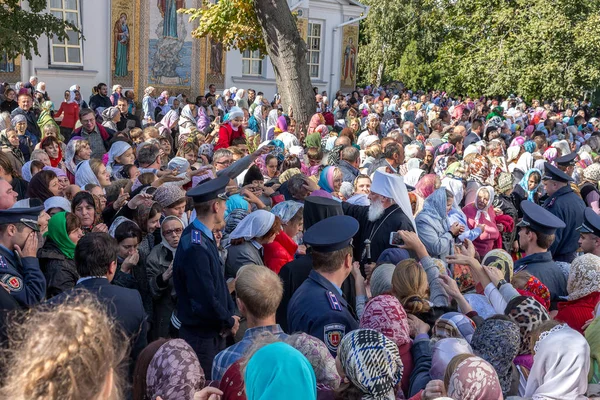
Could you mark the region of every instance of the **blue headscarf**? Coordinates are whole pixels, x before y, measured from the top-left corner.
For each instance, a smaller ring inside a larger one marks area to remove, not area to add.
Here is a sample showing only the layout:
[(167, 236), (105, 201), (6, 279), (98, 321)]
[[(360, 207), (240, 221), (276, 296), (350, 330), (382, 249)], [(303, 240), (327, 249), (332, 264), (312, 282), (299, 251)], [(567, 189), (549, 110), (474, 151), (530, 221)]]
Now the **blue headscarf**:
[(236, 194), (229, 197), (226, 202), (226, 210), (224, 215), (225, 219), (233, 210), (242, 209), (247, 211), (249, 208), (249, 203), (245, 200), (243, 196), (239, 194)]
[(447, 202), (446, 187), (441, 187), (433, 192), (430, 196), (426, 198), (422, 210), (418, 215), (426, 215), (435, 220), (441, 220), (444, 228), (447, 232), (449, 229), (449, 224), (447, 212), (446, 213)]
[(523, 145), (526, 152), (532, 153), (534, 152), (536, 148), (536, 144), (534, 141), (530, 140), (529, 140), (525, 142), (524, 143)]
[[(541, 183), (541, 178), (543, 175), (539, 169), (533, 168), (532, 168), (525, 174), (519, 183), (519, 184), (525, 191), (528, 195), (528, 200), (534, 202), (534, 196), (542, 182)], [(538, 173), (540, 177), (540, 180), (538, 184), (533, 190), (529, 190), (529, 184), (528, 186), (529, 177), (534, 173)]]
[(244, 376), (247, 400), (263, 400), (280, 398), (284, 392), (286, 400), (317, 400), (317, 383), (313, 368), (304, 355), (286, 343), (278, 342), (267, 345), (256, 352), (250, 359), (247, 365)]
[(318, 183), (319, 187), (329, 193), (331, 193), (334, 191), (333, 176), (335, 168), (334, 166), (326, 166), (322, 171)]

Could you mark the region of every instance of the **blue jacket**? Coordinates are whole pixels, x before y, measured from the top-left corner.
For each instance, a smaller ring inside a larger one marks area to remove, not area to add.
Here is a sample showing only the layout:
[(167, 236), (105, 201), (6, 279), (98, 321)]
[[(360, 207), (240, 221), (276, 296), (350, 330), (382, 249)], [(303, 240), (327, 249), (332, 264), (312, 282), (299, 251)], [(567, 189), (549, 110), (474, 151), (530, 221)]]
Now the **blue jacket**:
[(557, 256), (570, 255), (575, 253), (579, 247), (579, 241), (580, 235), (576, 228), (581, 226), (583, 222), (583, 217), (586, 206), (583, 200), (575, 193), (569, 185), (561, 188), (557, 191), (544, 202), (543, 207), (559, 218), (566, 224), (565, 228), (556, 230), (555, 240), (549, 250), (556, 259)]
[(359, 325), (356, 317), (350, 309), (346, 301), (336, 286), (314, 270), (312, 270), (308, 278), (297, 290), (290, 301), (287, 314), (289, 332), (304, 332), (324, 341), (333, 357), (337, 356), (337, 349), (344, 335), (353, 330), (358, 329)]
[(45, 299), (46, 289), (46, 280), (40, 268), (38, 259), (34, 257), (30, 257), (20, 258), (11, 251), (0, 245), (0, 282), (4, 283), (8, 288), (12, 296), (23, 306), (33, 306), (39, 303)]
[(201, 228), (201, 224), (196, 218), (184, 231), (181, 237), (174, 261), (173, 270), (173, 281), (178, 300), (177, 305), (177, 316), (183, 325), (210, 332), (219, 332), (223, 329), (233, 327), (234, 323), (233, 317), (235, 309), (233, 300), (228, 290), (216, 243)]

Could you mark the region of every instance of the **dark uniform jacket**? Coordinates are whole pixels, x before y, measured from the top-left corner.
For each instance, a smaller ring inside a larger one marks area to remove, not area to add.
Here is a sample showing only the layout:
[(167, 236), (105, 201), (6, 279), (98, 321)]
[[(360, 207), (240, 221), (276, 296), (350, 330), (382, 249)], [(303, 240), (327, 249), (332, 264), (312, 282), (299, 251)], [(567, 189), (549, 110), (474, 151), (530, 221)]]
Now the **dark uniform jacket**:
[(22, 259), (9, 250), (0, 245), (0, 282), (6, 284), (11, 294), (21, 305), (28, 306), (36, 305), (45, 299), (46, 280), (40, 269), (38, 259), (34, 257), (26, 257)]
[(326, 345), (333, 357), (336, 357), (339, 344), (344, 335), (353, 330), (358, 329), (359, 325), (355, 314), (333, 283), (329, 281), (317, 272), (313, 270), (306, 281), (300, 287), (293, 296), (288, 307), (288, 323), (290, 332), (303, 332), (311, 335), (323, 341)]
[(173, 274), (174, 286), (178, 300), (177, 305), (177, 316), (183, 325), (211, 332), (219, 332), (225, 328), (230, 328), (234, 326), (234, 318), (235, 306), (226, 284), (216, 244), (201, 228), (201, 223), (196, 220), (184, 230), (174, 259)]
[[(580, 235), (576, 228), (581, 226), (583, 222), (583, 217), (586, 206), (582, 199), (574, 192), (570, 186), (566, 186), (561, 188), (557, 191), (544, 202), (543, 207), (559, 218), (566, 224), (565, 228), (556, 230), (556, 239), (549, 250), (557, 261), (564, 261), (571, 262), (575, 255), (575, 253), (579, 247), (579, 239)], [(563, 256), (571, 256), (565, 259)]]
[[(280, 271), (279, 276), (283, 284), (283, 296), (276, 314), (276, 321), (286, 333), (292, 333), (288, 328), (287, 312), (289, 303), (292, 297), (297, 290), (308, 278), (313, 269), (312, 256), (309, 249), (308, 254), (292, 261), (284, 265)], [(356, 301), (355, 282), (352, 273), (344, 282), (341, 289), (344, 297), (351, 307), (355, 308)]]
[(65, 255), (61, 252), (56, 244), (48, 237), (43, 247), (38, 250), (37, 255), (41, 268), (46, 280), (46, 297), (49, 299), (65, 291), (73, 288), (76, 284), (79, 277), (74, 259), (67, 259)]
[(538, 278), (547, 287), (550, 292), (552, 302), (558, 301), (558, 296), (567, 296), (567, 280), (564, 274), (558, 265), (553, 261), (551, 253), (548, 251), (543, 253), (537, 253), (529, 255), (516, 261), (514, 267), (515, 273), (521, 270), (524, 270)]

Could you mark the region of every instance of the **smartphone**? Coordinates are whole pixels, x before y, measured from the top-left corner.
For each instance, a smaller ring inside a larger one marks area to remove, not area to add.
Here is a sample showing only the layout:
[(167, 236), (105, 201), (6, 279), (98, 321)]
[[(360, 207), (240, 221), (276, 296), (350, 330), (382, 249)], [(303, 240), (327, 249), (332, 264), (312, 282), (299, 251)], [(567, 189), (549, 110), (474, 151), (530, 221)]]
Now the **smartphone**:
[(398, 232), (392, 232), (391, 231), (390, 236), (389, 244), (397, 246), (404, 245), (404, 241), (403, 240)]

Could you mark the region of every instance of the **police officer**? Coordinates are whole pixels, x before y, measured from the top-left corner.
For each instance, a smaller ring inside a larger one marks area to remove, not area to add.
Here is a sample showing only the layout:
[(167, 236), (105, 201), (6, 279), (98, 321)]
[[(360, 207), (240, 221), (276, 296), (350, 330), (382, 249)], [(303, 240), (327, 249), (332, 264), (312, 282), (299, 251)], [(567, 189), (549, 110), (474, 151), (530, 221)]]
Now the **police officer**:
[(195, 351), (209, 381), (214, 357), (225, 348), (225, 337), (236, 333), (239, 327), (239, 317), (234, 315), (235, 307), (227, 286), (216, 243), (212, 231), (223, 223), (227, 197), (226, 188), (230, 178), (223, 176), (218, 178), (204, 182), (187, 192), (187, 196), (193, 199), (197, 217), (183, 232), (174, 260), (173, 271), (174, 285), (178, 300), (176, 310), (181, 326), (179, 330), (179, 336), (190, 344)]
[(354, 269), (352, 255), (353, 249), (351, 244), (353, 236), (358, 232), (359, 224), (354, 218), (347, 216), (333, 216), (320, 221), (308, 229), (304, 235), (304, 242), (312, 248), (313, 269), (310, 273), (308, 278), (298, 289), (294, 294), (288, 306), (288, 324), (290, 332), (302, 332), (307, 333), (323, 341), (334, 358), (336, 356), (338, 347), (343, 336), (347, 333), (359, 327), (356, 315), (343, 296), (341, 288), (344, 281)]
[(565, 223), (554, 215), (535, 203), (525, 200), (521, 204), (524, 219), (516, 225), (521, 227), (518, 237), (520, 247), (528, 256), (516, 261), (514, 267), (514, 273), (524, 270), (535, 276), (548, 287), (551, 295), (551, 300), (554, 304), (559, 300), (559, 296), (566, 296), (567, 279), (561, 269), (553, 259), (549, 249), (555, 237), (557, 230), (565, 227)]
[(552, 254), (555, 261), (560, 261), (571, 263), (576, 256), (576, 252), (579, 247), (579, 234), (576, 228), (582, 225), (585, 204), (581, 198), (575, 193), (569, 185), (569, 183), (573, 179), (564, 172), (547, 162), (544, 164), (545, 172), (542, 178), (545, 190), (549, 197), (543, 202), (543, 207), (567, 225), (561, 229), (557, 229), (555, 240), (549, 250)]
[(577, 157), (577, 153), (573, 152), (568, 154), (561, 157), (556, 158), (555, 161), (557, 168), (564, 172), (567, 175), (574, 179), (569, 184), (573, 190), (577, 195), (581, 196), (579, 188), (574, 180), (575, 160)]
[(578, 229), (580, 236), (579, 242), (580, 250), (586, 254), (590, 253), (600, 257), (600, 216), (594, 212), (592, 208), (589, 207), (585, 209), (584, 216), (584, 220), (582, 224)]
[(39, 303), (45, 298), (46, 280), (41, 270), (36, 256), (38, 248), (38, 216), (45, 207), (39, 206), (31, 208), (12, 208), (0, 211), (0, 281), (9, 292), (21, 305), (32, 306)]

